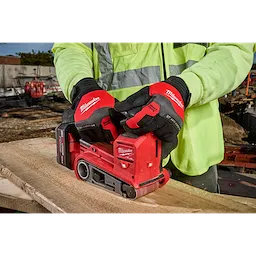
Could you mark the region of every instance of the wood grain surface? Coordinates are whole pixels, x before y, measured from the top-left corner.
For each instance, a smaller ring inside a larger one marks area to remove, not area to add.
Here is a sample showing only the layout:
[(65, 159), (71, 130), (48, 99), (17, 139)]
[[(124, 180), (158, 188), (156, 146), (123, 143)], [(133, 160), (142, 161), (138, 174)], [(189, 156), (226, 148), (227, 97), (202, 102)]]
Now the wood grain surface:
[(55, 213), (240, 213), (249, 213), (256, 212), (256, 204), (253, 203), (247, 204), (246, 201), (234, 200), (230, 197), (210, 193), (176, 181), (171, 180), (162, 188), (154, 192), (134, 201), (129, 200), (116, 195), (90, 184), (77, 180), (74, 173), (70, 170), (60, 165), (56, 161), (56, 149), (55, 140), (50, 138), (36, 138), (34, 139), (22, 140), (5, 143), (0, 143), (0, 173), (9, 180), (28, 194), (31, 198), (39, 203), (49, 211)]

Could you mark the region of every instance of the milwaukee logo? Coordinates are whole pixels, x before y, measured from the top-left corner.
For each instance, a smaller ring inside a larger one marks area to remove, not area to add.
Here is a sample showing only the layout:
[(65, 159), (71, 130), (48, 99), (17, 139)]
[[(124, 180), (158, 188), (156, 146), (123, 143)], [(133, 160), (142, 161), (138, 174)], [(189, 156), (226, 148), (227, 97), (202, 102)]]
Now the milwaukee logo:
[(118, 149), (117, 150), (119, 155), (122, 156), (129, 156), (133, 154), (133, 152), (134, 154), (133, 149), (125, 148), (118, 147)]
[(87, 103), (84, 104), (80, 106), (80, 108), (81, 114), (85, 113), (87, 111), (94, 105), (98, 102), (100, 101), (100, 97), (95, 97), (97, 98), (94, 98)]
[(176, 96), (171, 90), (167, 89), (165, 93), (165, 95), (171, 99), (176, 103), (177, 103), (178, 106), (182, 108), (184, 108), (184, 105), (183, 104)]

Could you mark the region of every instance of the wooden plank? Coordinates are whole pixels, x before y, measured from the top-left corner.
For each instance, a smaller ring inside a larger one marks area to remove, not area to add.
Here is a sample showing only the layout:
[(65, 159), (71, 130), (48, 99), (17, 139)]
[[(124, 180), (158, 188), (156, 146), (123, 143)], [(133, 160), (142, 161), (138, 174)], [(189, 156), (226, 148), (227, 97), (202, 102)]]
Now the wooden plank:
[(45, 213), (50, 212), (47, 210), (38, 203), (35, 201), (21, 189), (12, 183), (7, 179), (0, 175), (0, 207), (14, 210), (22, 212), (35, 213)]
[(225, 195), (226, 198), (229, 198), (235, 201), (240, 202), (240, 203), (245, 204), (251, 207), (256, 208), (256, 198), (252, 198), (244, 197), (229, 195)]
[(5, 195), (6, 195), (18, 198), (29, 200), (34, 200), (28, 195), (21, 189), (12, 183), (7, 179), (2, 177), (2, 179), (0, 176), (0, 194)]
[(26, 192), (30, 196), (51, 212), (65, 212), (76, 213), (80, 212), (91, 213), (134, 213), (180, 213), (203, 212), (210, 213), (214, 212), (218, 213), (223, 212), (256, 212), (256, 207), (233, 200), (221, 195), (210, 193), (176, 181), (172, 180), (162, 188), (135, 201), (128, 200), (76, 179), (74, 173), (56, 162), (56, 149), (55, 140), (50, 138), (37, 138), (0, 144), (0, 172), (8, 179)]
[(19, 198), (14, 197), (2, 194), (0, 194), (0, 207), (9, 209), (21, 212), (28, 213), (48, 213), (50, 212), (41, 205), (35, 201), (34, 200), (30, 200)]

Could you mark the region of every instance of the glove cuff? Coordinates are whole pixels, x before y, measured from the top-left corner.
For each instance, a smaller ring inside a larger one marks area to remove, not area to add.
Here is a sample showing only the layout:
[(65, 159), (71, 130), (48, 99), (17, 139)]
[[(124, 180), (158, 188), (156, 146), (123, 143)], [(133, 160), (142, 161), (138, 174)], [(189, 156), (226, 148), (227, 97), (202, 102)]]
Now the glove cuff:
[(81, 80), (73, 87), (73, 88), (71, 92), (71, 102), (74, 103), (78, 102), (84, 94), (86, 94), (92, 91), (98, 90), (102, 90), (102, 89), (93, 78), (85, 78)]
[(187, 86), (185, 82), (179, 77), (175, 76), (171, 76), (164, 81), (165, 82), (176, 88), (180, 93), (184, 102), (185, 109), (187, 107), (190, 101), (191, 95)]

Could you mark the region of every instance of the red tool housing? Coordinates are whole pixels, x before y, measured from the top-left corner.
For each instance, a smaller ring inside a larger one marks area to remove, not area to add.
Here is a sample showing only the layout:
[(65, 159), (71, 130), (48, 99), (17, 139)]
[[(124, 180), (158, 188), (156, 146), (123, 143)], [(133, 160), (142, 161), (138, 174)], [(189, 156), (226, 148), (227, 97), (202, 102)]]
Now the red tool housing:
[(125, 134), (119, 135), (112, 145), (104, 143), (97, 143), (91, 144), (80, 139), (74, 124), (61, 124), (56, 128), (57, 150), (57, 162), (75, 171), (77, 178), (105, 188), (128, 198), (134, 199), (149, 193), (164, 185), (169, 180), (170, 176), (168, 171), (161, 167), (161, 143), (151, 132), (142, 136), (137, 136), (129, 134)]

